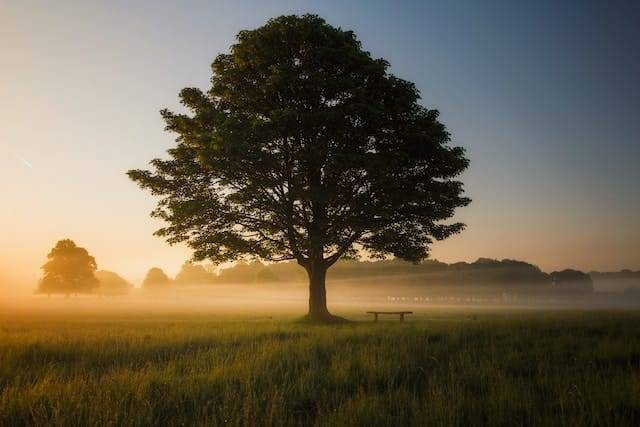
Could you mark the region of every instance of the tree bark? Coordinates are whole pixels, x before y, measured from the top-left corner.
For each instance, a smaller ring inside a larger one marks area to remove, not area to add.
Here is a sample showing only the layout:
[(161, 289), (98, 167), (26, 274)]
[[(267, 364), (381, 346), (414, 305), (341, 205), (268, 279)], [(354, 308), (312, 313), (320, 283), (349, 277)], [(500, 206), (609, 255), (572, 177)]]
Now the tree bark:
[(309, 311), (308, 315), (311, 320), (324, 321), (328, 320), (332, 317), (327, 308), (326, 299), (326, 288), (325, 284), (327, 267), (318, 263), (313, 263), (306, 269), (309, 277)]

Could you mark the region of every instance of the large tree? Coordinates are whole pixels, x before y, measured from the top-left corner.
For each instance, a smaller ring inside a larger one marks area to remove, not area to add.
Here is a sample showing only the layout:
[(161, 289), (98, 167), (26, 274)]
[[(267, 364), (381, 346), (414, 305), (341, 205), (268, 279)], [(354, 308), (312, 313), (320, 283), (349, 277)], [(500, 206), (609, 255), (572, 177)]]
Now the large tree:
[(85, 248), (79, 247), (70, 239), (65, 239), (57, 242), (56, 246), (52, 248), (47, 256), (48, 260), (42, 267), (44, 274), (43, 278), (39, 281), (39, 292), (48, 294), (61, 293), (66, 295), (80, 293), (88, 293), (93, 291), (93, 289), (99, 286), (99, 282), (95, 275), (97, 267), (96, 261), (88, 252)]
[(307, 271), (310, 285), (309, 318), (323, 322), (335, 319), (327, 310), (325, 284), (326, 270), (342, 257), (352, 256), (362, 250), (375, 257), (393, 256), (416, 262), (427, 257), (429, 244), (463, 230), (463, 223), (443, 223), (453, 216), (455, 208), (469, 204), (460, 181), (455, 179), (469, 165), (462, 148), (450, 146), (450, 135), (438, 118), (438, 111), (419, 105), (420, 95), (414, 84), (390, 74), (386, 60), (372, 58), (352, 32), (333, 27), (315, 15), (277, 17), (258, 29), (240, 32), (229, 54), (220, 54), (212, 64), (211, 87), (206, 93), (196, 88), (183, 88), (179, 99), (189, 112), (185, 114), (162, 110), (167, 130), (177, 135), (177, 145), (168, 151), (169, 159), (153, 159), (151, 170), (129, 170), (128, 175), (142, 187), (161, 197), (153, 215), (166, 221), (167, 225), (156, 232), (170, 243), (184, 242), (194, 250), (194, 259), (222, 262), (240, 259), (259, 259), (269, 261), (295, 260)]

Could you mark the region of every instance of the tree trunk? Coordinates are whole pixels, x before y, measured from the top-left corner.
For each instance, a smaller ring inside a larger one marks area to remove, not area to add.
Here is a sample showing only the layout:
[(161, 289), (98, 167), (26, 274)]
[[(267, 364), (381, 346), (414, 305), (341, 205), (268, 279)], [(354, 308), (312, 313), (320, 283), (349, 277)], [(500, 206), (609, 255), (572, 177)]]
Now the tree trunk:
[(327, 268), (319, 263), (314, 263), (307, 268), (307, 272), (309, 277), (309, 313), (308, 315), (311, 320), (320, 321), (330, 320), (332, 317), (327, 308), (326, 299), (326, 289), (325, 284)]

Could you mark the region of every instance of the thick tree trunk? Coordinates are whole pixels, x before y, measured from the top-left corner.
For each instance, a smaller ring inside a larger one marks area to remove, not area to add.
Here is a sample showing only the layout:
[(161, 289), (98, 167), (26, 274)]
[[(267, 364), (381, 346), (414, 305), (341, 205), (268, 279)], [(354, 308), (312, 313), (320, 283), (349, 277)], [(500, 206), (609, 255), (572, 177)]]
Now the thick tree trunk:
[(326, 289), (325, 285), (327, 268), (324, 266), (319, 264), (315, 264), (308, 267), (307, 271), (309, 278), (309, 318), (313, 320), (322, 321), (329, 319), (332, 317), (327, 308), (326, 299)]
[(309, 278), (309, 314), (303, 319), (315, 323), (344, 323), (349, 321), (341, 317), (332, 315), (327, 308), (326, 289), (325, 285), (327, 268), (323, 263), (313, 263), (306, 267)]

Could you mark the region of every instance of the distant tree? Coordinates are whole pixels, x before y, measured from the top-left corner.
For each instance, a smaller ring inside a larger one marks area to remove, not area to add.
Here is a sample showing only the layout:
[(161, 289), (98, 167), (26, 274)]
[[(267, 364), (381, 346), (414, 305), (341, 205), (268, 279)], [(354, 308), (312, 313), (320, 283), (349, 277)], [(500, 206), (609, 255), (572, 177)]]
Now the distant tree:
[(65, 239), (57, 242), (56, 246), (51, 250), (47, 256), (48, 260), (42, 267), (44, 274), (43, 278), (39, 281), (39, 293), (54, 294), (59, 293), (67, 295), (81, 293), (89, 293), (99, 285), (98, 281), (94, 274), (97, 268), (96, 260), (91, 256), (85, 248), (79, 247), (70, 239)]
[(165, 289), (170, 285), (171, 281), (169, 277), (164, 273), (162, 269), (156, 267), (152, 267), (148, 272), (143, 282), (143, 287), (148, 290), (154, 290)]
[(304, 269), (300, 267), (296, 261), (285, 261), (281, 262), (275, 263), (270, 264), (269, 268), (278, 279), (278, 281), (293, 282), (298, 282), (303, 281), (308, 279), (308, 275)]
[(96, 292), (105, 295), (120, 295), (128, 293), (133, 288), (132, 284), (114, 272), (103, 270), (99, 271), (96, 271), (95, 275), (99, 282), (99, 286)]
[(594, 284), (594, 288), (600, 291), (615, 292), (623, 292), (628, 289), (640, 288), (640, 271), (634, 271), (627, 269), (616, 272), (603, 272), (591, 271), (589, 274), (592, 279)]
[(279, 281), (279, 278), (275, 273), (270, 267), (271, 266), (264, 266), (262, 269), (257, 272), (255, 280), (260, 283), (267, 282), (275, 282)]
[(585, 292), (593, 292), (593, 285), (592, 280), (589, 274), (579, 271), (570, 269), (566, 269), (561, 271), (553, 271), (550, 275), (552, 283), (556, 289), (564, 291)]
[(239, 262), (234, 265), (221, 271), (219, 277), (219, 281), (223, 283), (252, 283), (256, 281), (260, 272), (265, 268), (265, 265), (260, 262)]
[(372, 58), (352, 32), (331, 26), (315, 15), (277, 17), (256, 30), (240, 32), (229, 54), (220, 54), (213, 63), (212, 87), (207, 93), (195, 88), (182, 89), (179, 98), (190, 114), (161, 111), (168, 130), (177, 135), (177, 146), (169, 150), (169, 160), (154, 159), (151, 170), (129, 170), (128, 177), (161, 198), (153, 214), (169, 224), (155, 233), (173, 243), (184, 242), (194, 250), (194, 260), (211, 259), (215, 264), (244, 258), (272, 261), (294, 260), (306, 270), (309, 280), (309, 317), (315, 321), (339, 321), (327, 311), (325, 283), (327, 269), (341, 258), (354, 256), (360, 248), (377, 257), (395, 256), (415, 263), (427, 257), (430, 244), (464, 230), (463, 223), (443, 223), (454, 215), (455, 209), (469, 203), (457, 178), (469, 165), (462, 148), (450, 146), (450, 135), (438, 118), (438, 111), (421, 106), (416, 86), (389, 73), (386, 60)]
[(185, 284), (209, 284), (216, 281), (216, 275), (206, 270), (204, 266), (190, 262), (185, 262), (174, 280), (178, 283)]

